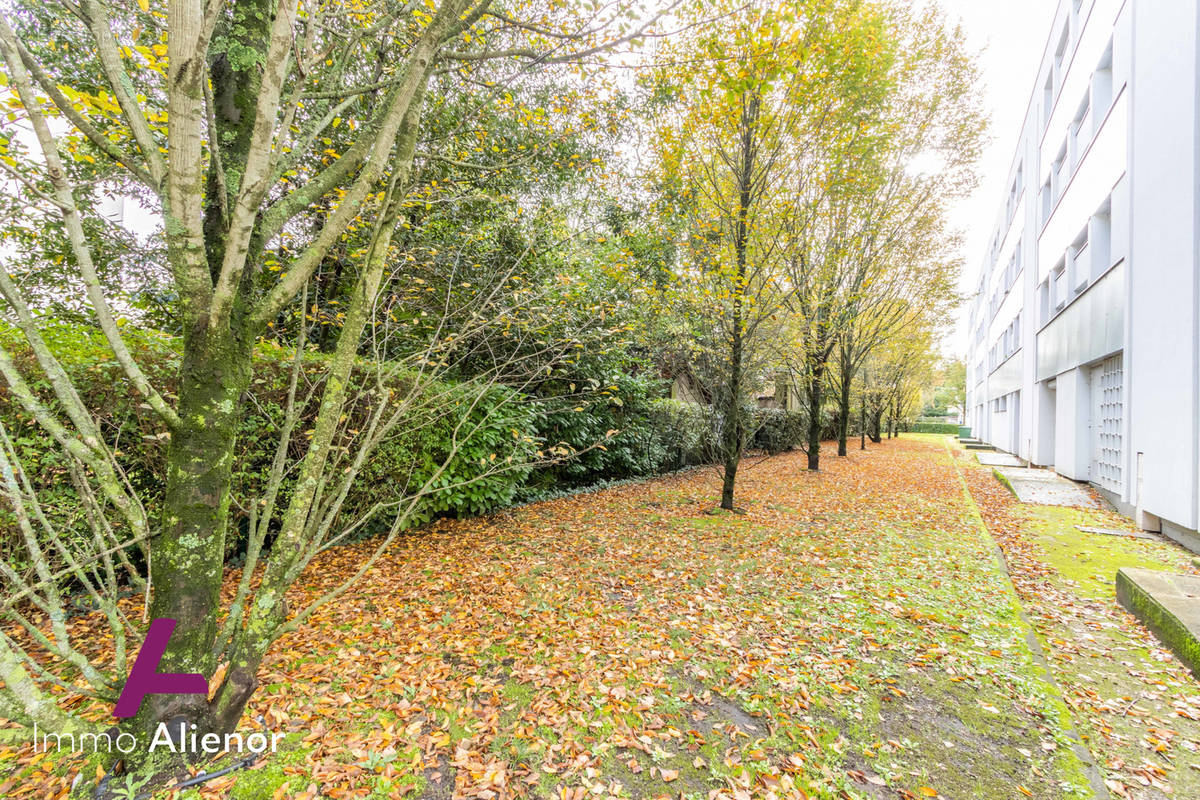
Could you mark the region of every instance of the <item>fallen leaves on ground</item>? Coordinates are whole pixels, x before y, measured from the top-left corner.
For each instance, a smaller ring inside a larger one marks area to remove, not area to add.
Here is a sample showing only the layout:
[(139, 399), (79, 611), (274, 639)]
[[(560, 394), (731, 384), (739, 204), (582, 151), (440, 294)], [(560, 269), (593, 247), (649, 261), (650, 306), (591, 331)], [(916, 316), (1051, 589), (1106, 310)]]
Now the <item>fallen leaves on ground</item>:
[[(745, 465), (739, 476), (737, 515), (713, 510), (720, 476), (708, 469), (524, 507), (482, 519), (444, 520), (401, 539), (353, 593), (324, 608), (272, 652), (242, 726), (291, 732), (283, 754), (204, 785), (202, 797), (246, 796), (261, 783), (264, 797), (558, 798), (703, 798), (1062, 797), (1087, 786), (1065, 728), (1063, 699), (1038, 676), (1016, 600), (946, 448), (937, 442), (903, 439), (840, 458), (825, 455), (821, 473), (809, 473), (799, 452)], [(51, 797), (71, 777), (61, 764), (33, 765), (27, 747), (0, 747), (0, 763), (21, 777), (3, 796)], [(328, 551), (312, 565), (294, 590), (293, 608), (330, 587), (364, 558), (367, 543)], [(1181, 746), (1163, 723), (1155, 741)]]

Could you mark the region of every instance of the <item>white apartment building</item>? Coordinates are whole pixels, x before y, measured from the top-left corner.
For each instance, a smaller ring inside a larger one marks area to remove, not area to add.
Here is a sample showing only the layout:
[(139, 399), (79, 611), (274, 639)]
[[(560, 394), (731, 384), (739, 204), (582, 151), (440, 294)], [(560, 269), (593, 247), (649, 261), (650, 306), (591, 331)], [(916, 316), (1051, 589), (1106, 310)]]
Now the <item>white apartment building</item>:
[(1060, 0), (1011, 168), (1009, 186), (970, 310), (966, 419), (976, 437), (1072, 479), (1091, 483), (1148, 530), (1159, 530), (1200, 552), (1200, 301), (1200, 17), (1197, 0)]

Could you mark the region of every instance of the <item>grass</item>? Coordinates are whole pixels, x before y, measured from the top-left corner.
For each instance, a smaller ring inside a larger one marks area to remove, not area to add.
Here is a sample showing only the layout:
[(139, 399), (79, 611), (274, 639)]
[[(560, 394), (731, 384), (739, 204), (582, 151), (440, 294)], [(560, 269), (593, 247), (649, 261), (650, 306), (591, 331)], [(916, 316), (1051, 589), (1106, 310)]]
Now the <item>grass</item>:
[(1079, 530), (1080, 526), (1134, 532), (1135, 528), (1130, 521), (1109, 512), (1070, 507), (1028, 506), (1020, 510), (1023, 527), (1040, 549), (1043, 561), (1053, 568), (1060, 578), (1074, 583), (1077, 593), (1084, 597), (1111, 598), (1117, 570), (1122, 567), (1132, 567), (1184, 572), (1193, 571), (1190, 554), (1172, 542), (1101, 534)]
[(1080, 526), (1134, 532), (1131, 521), (1108, 510), (1027, 505), (1018, 502), (970, 457), (958, 460), (990, 530), (1002, 547), (1021, 603), (1036, 630), (1052, 674), (1070, 708), (1072, 722), (1097, 765), (1112, 796), (1156, 800), (1167, 796), (1200, 798), (1200, 771), (1190, 766), (1200, 762), (1200, 685), (1161, 643), (1116, 602), (1116, 571), (1124, 566), (1198, 574), (1189, 553), (1168, 540), (1109, 535), (1080, 530)]

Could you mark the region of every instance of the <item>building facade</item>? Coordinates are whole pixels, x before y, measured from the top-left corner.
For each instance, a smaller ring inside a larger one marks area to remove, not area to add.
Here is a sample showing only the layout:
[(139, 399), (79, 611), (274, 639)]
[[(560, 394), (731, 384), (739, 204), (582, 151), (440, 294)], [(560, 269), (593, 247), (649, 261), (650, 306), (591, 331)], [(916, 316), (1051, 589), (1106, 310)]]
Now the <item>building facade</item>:
[(1195, 0), (1060, 0), (1025, 118), (1006, 193), (970, 309), (966, 420), (978, 438), (1072, 479), (1091, 483), (1146, 529), (1159, 530), (1200, 552), (1200, 307), (1200, 17)]

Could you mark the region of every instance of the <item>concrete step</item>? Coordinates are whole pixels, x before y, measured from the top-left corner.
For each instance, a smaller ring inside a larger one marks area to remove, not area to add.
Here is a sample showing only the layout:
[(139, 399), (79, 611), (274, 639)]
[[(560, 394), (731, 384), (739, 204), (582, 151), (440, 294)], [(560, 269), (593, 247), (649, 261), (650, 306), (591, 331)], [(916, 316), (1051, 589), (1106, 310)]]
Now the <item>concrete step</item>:
[(1049, 469), (1010, 467), (999, 466), (994, 470), (1014, 493), (1020, 502), (1032, 504), (1093, 508), (1097, 507), (1096, 501), (1085, 486), (1061, 476)]
[(992, 445), (980, 442), (976, 442), (972, 443), (968, 443), (964, 444), (965, 449), (970, 450), (975, 450), (994, 451), (997, 449)]
[(1124, 567), (1118, 570), (1116, 577), (1116, 592), (1119, 602), (1150, 629), (1193, 673), (1200, 677), (1200, 578), (1152, 570)]
[(1015, 467), (1019, 468), (1028, 466), (1025, 461), (1013, 455), (999, 451), (990, 451), (978, 450), (975, 451), (978, 462), (983, 465), (997, 467)]

